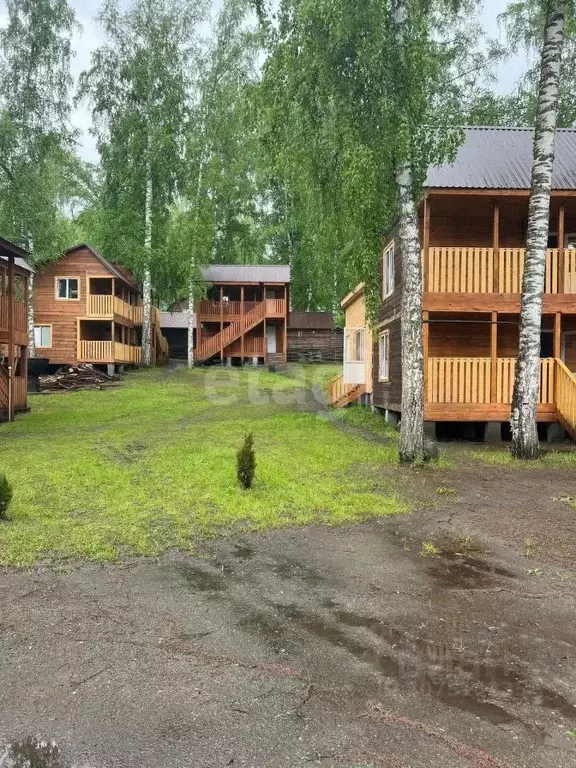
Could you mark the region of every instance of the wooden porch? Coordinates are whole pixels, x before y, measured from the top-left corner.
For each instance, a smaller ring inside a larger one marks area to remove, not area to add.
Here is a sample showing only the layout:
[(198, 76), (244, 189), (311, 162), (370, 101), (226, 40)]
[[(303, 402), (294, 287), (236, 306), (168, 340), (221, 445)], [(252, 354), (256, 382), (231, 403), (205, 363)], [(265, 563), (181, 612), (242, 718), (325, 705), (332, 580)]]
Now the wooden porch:
[(79, 362), (97, 364), (122, 364), (139, 365), (141, 358), (141, 347), (129, 345), (114, 341), (90, 341), (78, 340), (77, 358)]
[(112, 319), (119, 318), (132, 324), (141, 326), (143, 318), (143, 307), (140, 305), (132, 305), (117, 296), (89, 294), (87, 300), (86, 314), (89, 319)]

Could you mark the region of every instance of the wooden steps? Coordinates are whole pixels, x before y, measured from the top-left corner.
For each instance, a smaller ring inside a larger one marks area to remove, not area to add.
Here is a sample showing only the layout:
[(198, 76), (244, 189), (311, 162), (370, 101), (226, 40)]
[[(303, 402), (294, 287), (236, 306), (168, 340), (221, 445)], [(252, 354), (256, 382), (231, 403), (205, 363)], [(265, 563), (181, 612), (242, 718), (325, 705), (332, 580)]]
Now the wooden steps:
[(266, 301), (261, 301), (238, 321), (230, 323), (223, 331), (210, 337), (201, 343), (196, 350), (196, 363), (204, 362), (231, 344), (243, 335), (265, 320), (266, 314)]
[(329, 381), (329, 403), (331, 407), (342, 408), (358, 400), (366, 392), (366, 388), (365, 384), (345, 384), (343, 378), (343, 374), (340, 374)]

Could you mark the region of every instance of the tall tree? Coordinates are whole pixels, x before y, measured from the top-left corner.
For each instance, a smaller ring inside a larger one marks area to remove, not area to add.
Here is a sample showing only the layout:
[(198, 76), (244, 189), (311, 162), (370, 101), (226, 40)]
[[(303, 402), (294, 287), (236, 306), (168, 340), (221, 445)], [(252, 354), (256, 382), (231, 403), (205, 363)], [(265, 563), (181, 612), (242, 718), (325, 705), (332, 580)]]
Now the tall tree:
[[(62, 213), (72, 166), (73, 133), (69, 122), (71, 77), (70, 73), (71, 37), (74, 26), (74, 15), (66, 0), (6, 0), (8, 26), (0, 31), (0, 217), (4, 234), (30, 251), (32, 264), (36, 266), (59, 255), (63, 249), (67, 232), (67, 222)], [(33, 314), (33, 283), (31, 278), (28, 313), (31, 354), (34, 354)]]
[(108, 41), (93, 53), (91, 68), (81, 76), (80, 95), (91, 100), (103, 171), (102, 220), (103, 242), (107, 255), (135, 271), (142, 281), (144, 310), (142, 341), (142, 359), (145, 366), (151, 363), (151, 319), (152, 285), (160, 293), (164, 291), (167, 271), (163, 263), (169, 214), (183, 176), (185, 132), (195, 71), (194, 65), (198, 45), (197, 30), (206, 13), (206, 0), (131, 0), (126, 10), (121, 10), (117, 0), (104, 0), (99, 18)]
[(540, 70), (540, 80), (537, 115), (534, 139), (534, 150), (521, 303), (519, 348), (513, 394), (511, 420), (512, 436), (511, 451), (516, 458), (531, 459), (540, 455), (537, 428), (537, 408), (540, 373), (540, 347), (542, 304), (545, 278), (545, 261), (549, 227), (550, 199), (555, 147), (555, 139), (558, 105), (559, 78), (565, 27), (565, 3), (561, 0), (547, 0), (546, 13)]

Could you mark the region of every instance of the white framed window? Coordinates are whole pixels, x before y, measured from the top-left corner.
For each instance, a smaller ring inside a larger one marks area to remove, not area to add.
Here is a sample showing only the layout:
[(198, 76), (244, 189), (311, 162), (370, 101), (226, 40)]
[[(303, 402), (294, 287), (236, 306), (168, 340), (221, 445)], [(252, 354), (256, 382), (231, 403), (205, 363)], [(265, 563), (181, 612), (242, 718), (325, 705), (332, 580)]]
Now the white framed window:
[(383, 298), (386, 298), (392, 294), (394, 290), (394, 243), (392, 242), (385, 248), (383, 256)]
[(62, 278), (58, 277), (56, 280), (55, 291), (57, 300), (77, 300), (80, 298), (79, 289), (79, 278), (70, 277)]
[(52, 325), (34, 325), (34, 343), (37, 348), (47, 347), (48, 348), (52, 347)]
[(345, 330), (346, 336), (346, 353), (345, 362), (364, 362), (365, 358), (365, 329), (361, 328), (356, 329), (350, 328)]
[(390, 340), (389, 331), (387, 330), (379, 334), (379, 381), (390, 381)]

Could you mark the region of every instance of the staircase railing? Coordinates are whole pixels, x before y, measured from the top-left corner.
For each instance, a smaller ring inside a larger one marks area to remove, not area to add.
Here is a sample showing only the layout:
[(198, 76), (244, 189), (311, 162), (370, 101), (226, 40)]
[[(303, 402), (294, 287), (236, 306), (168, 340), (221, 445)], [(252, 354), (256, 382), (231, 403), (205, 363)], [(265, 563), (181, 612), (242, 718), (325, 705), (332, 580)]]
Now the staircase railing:
[(264, 301), (259, 303), (239, 320), (230, 324), (221, 332), (207, 339), (200, 344), (196, 352), (196, 358), (198, 362), (202, 362), (210, 358), (220, 350), (225, 348), (232, 343), (243, 334), (247, 332), (264, 320), (266, 313), (266, 304)]
[(576, 437), (576, 380), (573, 375), (564, 363), (560, 360), (556, 358), (556, 368), (555, 391), (556, 409), (564, 424), (570, 433), (572, 437)]
[[(364, 390), (364, 386), (357, 384), (348, 384), (344, 383), (344, 374), (339, 374), (328, 381), (328, 401), (330, 406), (335, 406), (340, 402), (346, 401), (347, 397), (353, 392), (360, 389)], [(357, 394), (361, 394), (360, 390)]]

